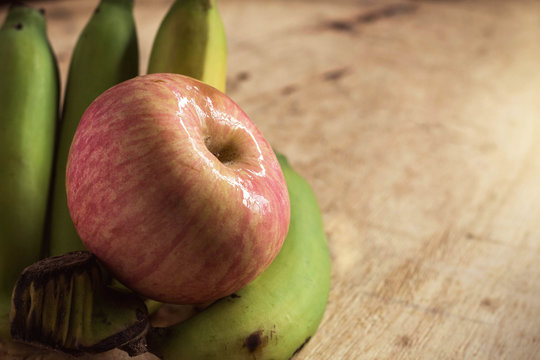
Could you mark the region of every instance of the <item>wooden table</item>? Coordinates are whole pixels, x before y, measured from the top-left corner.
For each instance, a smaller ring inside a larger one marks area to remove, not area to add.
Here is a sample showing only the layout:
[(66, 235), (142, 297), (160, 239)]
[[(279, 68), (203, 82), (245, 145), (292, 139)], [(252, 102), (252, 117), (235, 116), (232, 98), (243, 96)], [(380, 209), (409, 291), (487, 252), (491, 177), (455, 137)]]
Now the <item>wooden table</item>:
[[(218, 0), (229, 37), (229, 95), (248, 112), (275, 147), (286, 154), (294, 166), (310, 181), (320, 201), (333, 260), (332, 287), (327, 311), (319, 331), (297, 359), (540, 359), (540, 1), (519, 1), (291, 0)], [(97, 1), (43, 1), (49, 22), (49, 32), (64, 81), (72, 48)], [(153, 37), (171, 1), (135, 1), (143, 74)]]

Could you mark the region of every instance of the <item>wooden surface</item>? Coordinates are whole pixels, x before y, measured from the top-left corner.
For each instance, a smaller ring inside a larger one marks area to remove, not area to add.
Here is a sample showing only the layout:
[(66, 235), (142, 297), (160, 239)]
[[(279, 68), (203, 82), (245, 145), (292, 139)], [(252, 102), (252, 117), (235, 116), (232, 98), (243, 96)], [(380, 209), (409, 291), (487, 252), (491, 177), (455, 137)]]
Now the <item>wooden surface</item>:
[[(540, 359), (540, 1), (412, 1), (218, 0), (228, 34), (230, 61), (229, 95), (249, 114), (277, 149), (287, 154), (294, 166), (310, 181), (321, 203), (333, 261), (332, 286), (328, 308), (319, 331), (297, 359)], [(72, 48), (96, 1), (48, 1), (39, 4), (47, 9), (50, 34), (64, 78)], [(135, 1), (143, 70), (156, 29), (171, 1)]]

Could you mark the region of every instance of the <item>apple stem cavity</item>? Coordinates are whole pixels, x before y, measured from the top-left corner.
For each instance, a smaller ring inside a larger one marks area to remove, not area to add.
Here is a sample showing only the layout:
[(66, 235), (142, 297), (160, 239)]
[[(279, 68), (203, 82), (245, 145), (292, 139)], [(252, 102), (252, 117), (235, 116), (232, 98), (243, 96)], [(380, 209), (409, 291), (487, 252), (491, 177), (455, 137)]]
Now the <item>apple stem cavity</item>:
[(229, 141), (223, 144), (216, 144), (212, 142), (212, 137), (208, 136), (204, 137), (204, 142), (207, 148), (222, 164), (226, 165), (230, 165), (237, 161), (240, 156), (240, 152), (236, 145), (233, 142)]

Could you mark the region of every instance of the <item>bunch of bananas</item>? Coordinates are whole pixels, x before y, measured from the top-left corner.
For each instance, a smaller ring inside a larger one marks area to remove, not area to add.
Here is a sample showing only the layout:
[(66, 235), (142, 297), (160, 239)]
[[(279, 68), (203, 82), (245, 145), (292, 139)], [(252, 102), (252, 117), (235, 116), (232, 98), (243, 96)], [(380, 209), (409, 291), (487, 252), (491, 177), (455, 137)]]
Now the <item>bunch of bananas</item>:
[[(0, 31), (0, 140), (4, 147), (0, 160), (0, 240), (3, 250), (0, 254), (0, 338), (11, 338), (75, 354), (120, 348), (134, 355), (149, 351), (165, 359), (287, 359), (297, 353), (316, 331), (326, 308), (330, 284), (330, 259), (321, 216), (316, 199), (309, 185), (289, 164), (283, 155), (277, 154), (288, 186), (291, 208), (289, 233), (277, 258), (258, 278), (241, 290), (212, 304), (188, 319), (164, 328), (151, 328), (146, 304), (135, 295), (111, 281), (97, 262), (83, 247), (71, 221), (67, 207), (64, 176), (70, 143), (84, 110), (101, 92), (122, 81), (137, 76), (139, 63), (136, 29), (133, 17), (133, 0), (101, 0), (79, 38), (72, 56), (61, 118), (59, 122), (59, 79), (55, 57), (48, 42), (44, 14), (27, 6), (12, 6)], [(158, 30), (150, 56), (148, 71), (178, 73), (197, 78), (225, 92), (226, 83), (226, 40), (222, 22), (214, 0), (176, 0)]]

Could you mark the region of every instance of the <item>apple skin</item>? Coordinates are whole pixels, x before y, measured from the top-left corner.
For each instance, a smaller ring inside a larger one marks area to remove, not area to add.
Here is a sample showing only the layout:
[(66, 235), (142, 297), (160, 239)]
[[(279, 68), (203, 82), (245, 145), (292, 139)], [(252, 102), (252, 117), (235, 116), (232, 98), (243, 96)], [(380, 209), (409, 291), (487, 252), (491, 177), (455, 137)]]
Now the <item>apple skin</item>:
[(134, 78), (108, 89), (90, 105), (82, 117), (71, 145), (66, 173), (66, 187), (69, 210), (76, 229), (83, 242), (123, 284), (146, 297), (167, 303), (182, 304), (206, 303), (230, 294), (251, 282), (269, 265), (280, 250), (288, 230), (290, 214), (289, 198), (285, 181), (277, 159), (270, 145), (246, 114), (226, 95), (212, 87), (191, 78), (175, 74), (151, 74)]

